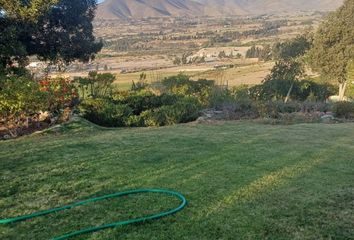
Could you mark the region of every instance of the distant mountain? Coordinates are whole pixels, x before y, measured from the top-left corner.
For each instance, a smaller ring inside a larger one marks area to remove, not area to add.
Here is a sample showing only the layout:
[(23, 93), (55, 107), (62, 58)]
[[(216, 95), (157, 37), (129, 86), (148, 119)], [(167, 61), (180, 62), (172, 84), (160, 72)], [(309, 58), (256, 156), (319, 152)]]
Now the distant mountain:
[(334, 10), (342, 4), (343, 0), (105, 0), (103, 3), (99, 4), (97, 12), (97, 19), (134, 19), (152, 17), (160, 17), (171, 16), (175, 17), (180, 16), (219, 16), (242, 15), (246, 15), (263, 14), (281, 12), (308, 11), (325, 11)]
[(192, 16), (199, 15), (203, 12), (203, 7), (200, 3), (190, 0), (107, 0), (99, 5), (97, 11), (97, 19), (127, 19), (132, 18), (134, 19), (139, 18), (156, 17), (171, 16), (175, 17), (180, 16)]
[(214, 13), (222, 12), (226, 14), (233, 15), (238, 15), (239, 13), (252, 14), (263, 14), (280, 12), (309, 11), (328, 11), (333, 10), (340, 6), (343, 2), (343, 0), (194, 0), (204, 5), (206, 9), (214, 9)]

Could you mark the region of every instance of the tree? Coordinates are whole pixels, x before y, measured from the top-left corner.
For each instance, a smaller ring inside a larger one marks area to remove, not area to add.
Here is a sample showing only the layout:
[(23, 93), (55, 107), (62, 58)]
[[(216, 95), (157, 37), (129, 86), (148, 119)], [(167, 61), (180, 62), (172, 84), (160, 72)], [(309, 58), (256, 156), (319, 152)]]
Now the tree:
[(219, 58), (226, 58), (227, 57), (225, 51), (220, 51), (218, 55)]
[(297, 61), (290, 60), (286, 61), (287, 60), (282, 60), (277, 62), (272, 69), (270, 74), (266, 77), (264, 81), (268, 86), (272, 86), (274, 83), (274, 87), (269, 88), (274, 90), (272, 96), (277, 99), (285, 96), (286, 93), (285, 102), (289, 100), (293, 89), (296, 82), (300, 80), (304, 73), (303, 67), (301, 63)]
[(96, 0), (90, 0), (80, 1), (60, 0), (0, 0), (0, 26), (1, 30), (0, 43), (0, 71), (10, 68), (14, 63), (18, 63), (21, 68), (25, 65), (28, 56), (36, 55), (42, 60), (56, 64), (61, 63), (67, 64), (75, 60), (88, 61), (102, 48), (102, 42), (97, 42), (93, 34), (93, 28), (92, 24), (96, 7)]
[(273, 81), (278, 82), (282, 80), (292, 83), (289, 87), (285, 98), (285, 103), (289, 100), (296, 81), (299, 81), (304, 74), (304, 68), (302, 58), (305, 54), (311, 47), (311, 43), (306, 36), (301, 35), (293, 39), (288, 40), (284, 42), (277, 43), (273, 48), (273, 56), (277, 61), (270, 74), (265, 78), (265, 82)]
[(311, 36), (299, 35), (293, 39), (283, 42), (279, 42), (274, 45), (272, 54), (274, 59), (278, 60), (282, 59), (283, 60), (288, 60), (295, 59), (304, 55), (311, 47)]
[(249, 49), (247, 50), (246, 54), (246, 58), (257, 58), (261, 60), (268, 61), (271, 59), (271, 48), (269, 45), (265, 45), (262, 47), (258, 47), (254, 45)]
[(10, 19), (18, 21), (20, 20), (23, 21), (36, 22), (41, 15), (50, 10), (53, 6), (55, 4), (59, 2), (59, 0), (4, 0), (0, 0), (0, 8), (3, 13), (2, 15)]
[(353, 41), (354, 37), (354, 0), (345, 0), (344, 4), (335, 12), (329, 15), (328, 17), (320, 26), (314, 37), (313, 47), (309, 53), (310, 66), (316, 71), (317, 71), (328, 81), (336, 81), (339, 85), (339, 99), (343, 101), (348, 83), (349, 64), (354, 58), (354, 45)]

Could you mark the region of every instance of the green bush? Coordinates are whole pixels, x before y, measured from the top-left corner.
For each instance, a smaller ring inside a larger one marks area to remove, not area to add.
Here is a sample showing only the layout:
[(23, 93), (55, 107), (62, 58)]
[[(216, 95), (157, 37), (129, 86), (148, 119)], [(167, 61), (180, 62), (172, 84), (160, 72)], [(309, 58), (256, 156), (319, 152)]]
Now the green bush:
[(354, 103), (352, 102), (335, 102), (337, 103), (333, 103), (332, 107), (332, 111), (334, 112), (336, 117), (340, 118), (353, 119), (354, 117)]
[(235, 100), (230, 91), (228, 90), (223, 89), (215, 87), (213, 90), (211, 95), (209, 99), (209, 107), (210, 107), (217, 110), (223, 110), (224, 106), (231, 103), (232, 104)]
[(80, 111), (86, 119), (96, 124), (108, 127), (121, 127), (126, 126), (126, 122), (133, 113), (132, 109), (129, 106), (121, 104), (116, 104), (106, 99), (88, 99), (81, 103), (80, 107)]
[(257, 107), (260, 116), (266, 118), (272, 118), (276, 119), (281, 117), (284, 114), (298, 113), (300, 112), (305, 114), (306, 113), (326, 112), (329, 110), (329, 106), (327, 103), (321, 102), (304, 102), (292, 101), (285, 103), (282, 101), (265, 101), (261, 102), (258, 102)]
[(97, 71), (90, 71), (87, 77), (76, 77), (74, 80), (79, 91), (81, 99), (92, 98), (99, 98), (110, 97), (112, 94), (113, 88), (113, 84), (116, 79), (116, 78), (113, 74), (109, 73), (105, 73), (101, 74), (96, 72)]
[(304, 101), (308, 100), (317, 101), (324, 101), (330, 96), (335, 94), (336, 90), (334, 86), (329, 84), (322, 84), (307, 80), (299, 81), (294, 82), (289, 80), (270, 80), (258, 85), (254, 86), (249, 89), (249, 93), (252, 98), (258, 101), (273, 101), (284, 100), (292, 84), (294, 84), (290, 97), (293, 101)]
[(179, 74), (179, 75), (166, 78), (161, 82), (164, 87), (164, 91), (171, 94), (181, 95), (187, 97), (194, 97), (198, 99), (199, 103), (205, 106), (209, 105), (209, 99), (212, 93), (215, 83), (213, 80), (209, 80), (201, 79), (196, 81), (192, 80), (187, 75)]
[(141, 117), (144, 121), (144, 126), (160, 126), (171, 125), (179, 123), (185, 123), (190, 122), (195, 120), (199, 117), (200, 105), (196, 99), (192, 98), (184, 98), (174, 105), (166, 105), (156, 109), (147, 110), (141, 114)]
[(141, 115), (132, 115), (130, 116), (126, 119), (125, 126), (130, 127), (140, 127), (145, 126), (144, 121), (144, 120)]
[(128, 105), (131, 109), (132, 107), (134, 115), (139, 115), (143, 112), (150, 109), (158, 108), (164, 105), (172, 105), (179, 101), (180, 97), (176, 95), (168, 94), (156, 95), (151, 92), (147, 91), (143, 91), (139, 92), (124, 92), (114, 96), (114, 102), (117, 104), (121, 104)]
[(11, 119), (15, 119), (19, 117), (24, 117), (29, 116), (42, 110), (44, 111), (48, 108), (47, 103), (47, 99), (48, 95), (43, 91), (41, 91), (41, 87), (39, 83), (30, 78), (25, 76), (26, 77), (5, 77), (0, 79), (0, 118), (5, 118), (8, 122)]
[(185, 97), (169, 94), (155, 95), (150, 92), (124, 92), (112, 99), (88, 99), (82, 102), (80, 106), (80, 111), (85, 118), (90, 121), (99, 125), (110, 127), (133, 127), (156, 126), (162, 126), (188, 122), (196, 120), (198, 118), (201, 105), (195, 97)]

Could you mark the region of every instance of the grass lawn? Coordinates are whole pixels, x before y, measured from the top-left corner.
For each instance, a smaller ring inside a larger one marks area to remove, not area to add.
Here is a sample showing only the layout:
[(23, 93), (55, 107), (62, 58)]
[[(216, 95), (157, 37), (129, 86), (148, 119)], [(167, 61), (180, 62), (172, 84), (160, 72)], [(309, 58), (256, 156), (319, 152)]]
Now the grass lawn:
[[(191, 124), (160, 128), (122, 129), (102, 129), (83, 122), (78, 122), (62, 126), (59, 131), (34, 135), (15, 140), (0, 143), (0, 218), (11, 217), (70, 203), (74, 201), (130, 189), (156, 187), (176, 190), (185, 195), (189, 202), (187, 208), (173, 216), (144, 224), (121, 227), (82, 236), (76, 239), (147, 239), (190, 239), (194, 240), (217, 239), (353, 239), (354, 233), (354, 124), (305, 124), (286, 126), (263, 125), (247, 122), (233, 122), (204, 125)], [(46, 239), (79, 229), (156, 212), (176, 206), (179, 202), (172, 197), (150, 194), (105, 201), (91, 205), (85, 206), (24, 222), (0, 226), (0, 239)]]

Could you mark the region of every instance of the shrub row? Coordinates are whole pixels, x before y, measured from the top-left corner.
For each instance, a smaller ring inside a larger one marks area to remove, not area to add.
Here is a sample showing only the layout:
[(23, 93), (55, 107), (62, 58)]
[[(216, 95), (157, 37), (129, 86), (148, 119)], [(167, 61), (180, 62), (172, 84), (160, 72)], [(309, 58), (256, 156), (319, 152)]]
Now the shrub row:
[(160, 96), (154, 95), (150, 93), (139, 94), (131, 93), (131, 95), (127, 95), (120, 99), (113, 100), (109, 99), (92, 99), (86, 100), (80, 104), (80, 111), (86, 119), (101, 126), (114, 127), (133, 127), (162, 126), (180, 123), (185, 123), (196, 120), (198, 117), (201, 106), (197, 99), (192, 97), (181, 97), (174, 95), (169, 95), (165, 94)]

